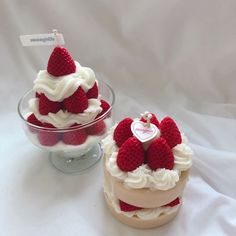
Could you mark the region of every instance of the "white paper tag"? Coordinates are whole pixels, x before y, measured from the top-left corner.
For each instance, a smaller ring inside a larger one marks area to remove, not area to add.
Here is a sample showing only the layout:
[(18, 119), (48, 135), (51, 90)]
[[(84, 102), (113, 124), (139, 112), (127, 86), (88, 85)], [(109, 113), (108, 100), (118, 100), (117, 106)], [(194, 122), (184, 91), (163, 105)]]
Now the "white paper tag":
[(137, 120), (137, 121), (132, 122), (131, 126), (131, 130), (134, 135), (139, 141), (143, 142), (143, 143), (148, 141), (160, 135), (160, 131), (159, 130), (155, 125), (150, 123), (150, 127), (147, 127), (145, 123), (141, 121)]
[(21, 35), (20, 38), (21, 42), (23, 46), (36, 46), (53, 45), (63, 45), (65, 44), (64, 40), (63, 35), (59, 33), (55, 34), (53, 33), (49, 33), (51, 34), (41, 34), (25, 35)]

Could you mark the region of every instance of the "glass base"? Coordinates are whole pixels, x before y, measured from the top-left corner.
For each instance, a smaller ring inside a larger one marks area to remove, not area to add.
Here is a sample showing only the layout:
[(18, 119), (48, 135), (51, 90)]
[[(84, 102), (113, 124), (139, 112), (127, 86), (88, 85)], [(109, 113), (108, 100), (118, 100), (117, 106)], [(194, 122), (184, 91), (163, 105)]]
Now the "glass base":
[(99, 143), (86, 152), (82, 153), (60, 153), (52, 152), (49, 157), (50, 161), (55, 168), (62, 172), (67, 174), (80, 173), (88, 169), (96, 164), (101, 159), (102, 155), (102, 150)]

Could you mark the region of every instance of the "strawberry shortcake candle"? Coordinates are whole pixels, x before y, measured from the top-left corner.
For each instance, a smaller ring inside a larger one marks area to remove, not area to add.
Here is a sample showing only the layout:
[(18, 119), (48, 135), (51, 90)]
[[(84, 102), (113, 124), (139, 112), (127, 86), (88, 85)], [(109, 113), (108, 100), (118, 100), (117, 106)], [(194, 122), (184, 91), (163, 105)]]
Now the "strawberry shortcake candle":
[[(65, 150), (68, 146), (77, 148), (79, 145), (83, 148), (89, 147), (94, 143), (105, 133), (108, 126), (109, 116), (93, 125), (80, 129), (75, 128), (93, 121), (101, 116), (110, 109), (110, 104), (99, 97), (99, 86), (94, 71), (90, 68), (81, 66), (77, 61), (74, 61), (68, 51), (63, 47), (57, 45), (52, 52), (48, 61), (47, 70), (40, 70), (35, 80), (33, 89), (35, 92), (35, 97), (29, 100), (29, 112), (25, 115), (28, 122), (42, 129), (30, 128), (31, 133), (30, 136), (34, 143), (36, 143), (51, 150)], [(60, 132), (45, 132), (49, 129), (60, 129)], [(63, 129), (67, 129), (66, 132), (63, 133)]]
[(125, 118), (111, 129), (108, 135), (102, 142), (104, 153), (104, 193), (106, 202), (113, 215), (123, 223), (136, 228), (150, 228), (157, 227), (166, 223), (175, 217), (179, 210), (182, 203), (182, 196), (188, 177), (190, 168), (192, 164), (192, 157), (193, 153), (187, 142), (185, 135), (181, 134), (174, 120), (170, 117), (166, 117), (159, 122), (154, 114), (147, 112), (138, 119)]

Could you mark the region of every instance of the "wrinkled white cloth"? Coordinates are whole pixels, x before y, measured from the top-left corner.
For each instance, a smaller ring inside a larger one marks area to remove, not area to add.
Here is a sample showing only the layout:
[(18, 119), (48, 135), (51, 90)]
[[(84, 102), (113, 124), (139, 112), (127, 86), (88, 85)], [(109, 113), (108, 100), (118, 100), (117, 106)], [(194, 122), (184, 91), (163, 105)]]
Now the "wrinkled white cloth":
[[(85, 1), (13, 1), (1, 0), (0, 5), (0, 102), (0, 154), (1, 158), (0, 171), (0, 236), (83, 235), (133, 235), (137, 236), (145, 235), (217, 235), (236, 235), (236, 229), (236, 63), (236, 2), (232, 0), (168, 0), (99, 1), (95, 0)], [(49, 33), (54, 27), (64, 34), (67, 48), (82, 65), (91, 67), (101, 77), (110, 83), (116, 92), (115, 117), (117, 121), (126, 116), (137, 117), (141, 112), (148, 110), (156, 113), (160, 119), (167, 115), (172, 116), (178, 123), (180, 128), (188, 137), (195, 154), (191, 175), (183, 199), (183, 206), (177, 217), (173, 222), (158, 229), (143, 231), (130, 228), (115, 220), (105, 206), (102, 193), (102, 167), (101, 163), (87, 173), (80, 175), (64, 175), (55, 170), (48, 162), (47, 153), (34, 147), (24, 135), (16, 109), (17, 103), (21, 95), (32, 87), (37, 72), (46, 67), (52, 47), (22, 47), (18, 38), (20, 34)]]

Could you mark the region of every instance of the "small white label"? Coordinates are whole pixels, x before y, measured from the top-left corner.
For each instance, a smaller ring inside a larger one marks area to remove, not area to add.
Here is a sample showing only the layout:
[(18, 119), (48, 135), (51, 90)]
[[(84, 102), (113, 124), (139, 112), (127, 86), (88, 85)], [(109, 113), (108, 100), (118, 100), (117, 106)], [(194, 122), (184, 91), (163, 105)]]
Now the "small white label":
[(53, 45), (61, 45), (65, 44), (64, 40), (63, 35), (59, 33), (55, 34), (53, 33), (49, 33), (51, 34), (43, 34), (25, 35), (21, 35), (20, 38), (21, 42), (23, 46), (36, 46)]
[(160, 135), (160, 131), (159, 130), (155, 125), (150, 123), (150, 127), (147, 127), (146, 123), (145, 123), (141, 121), (137, 120), (137, 121), (132, 122), (131, 126), (131, 130), (134, 135), (137, 139), (143, 143), (144, 143)]

